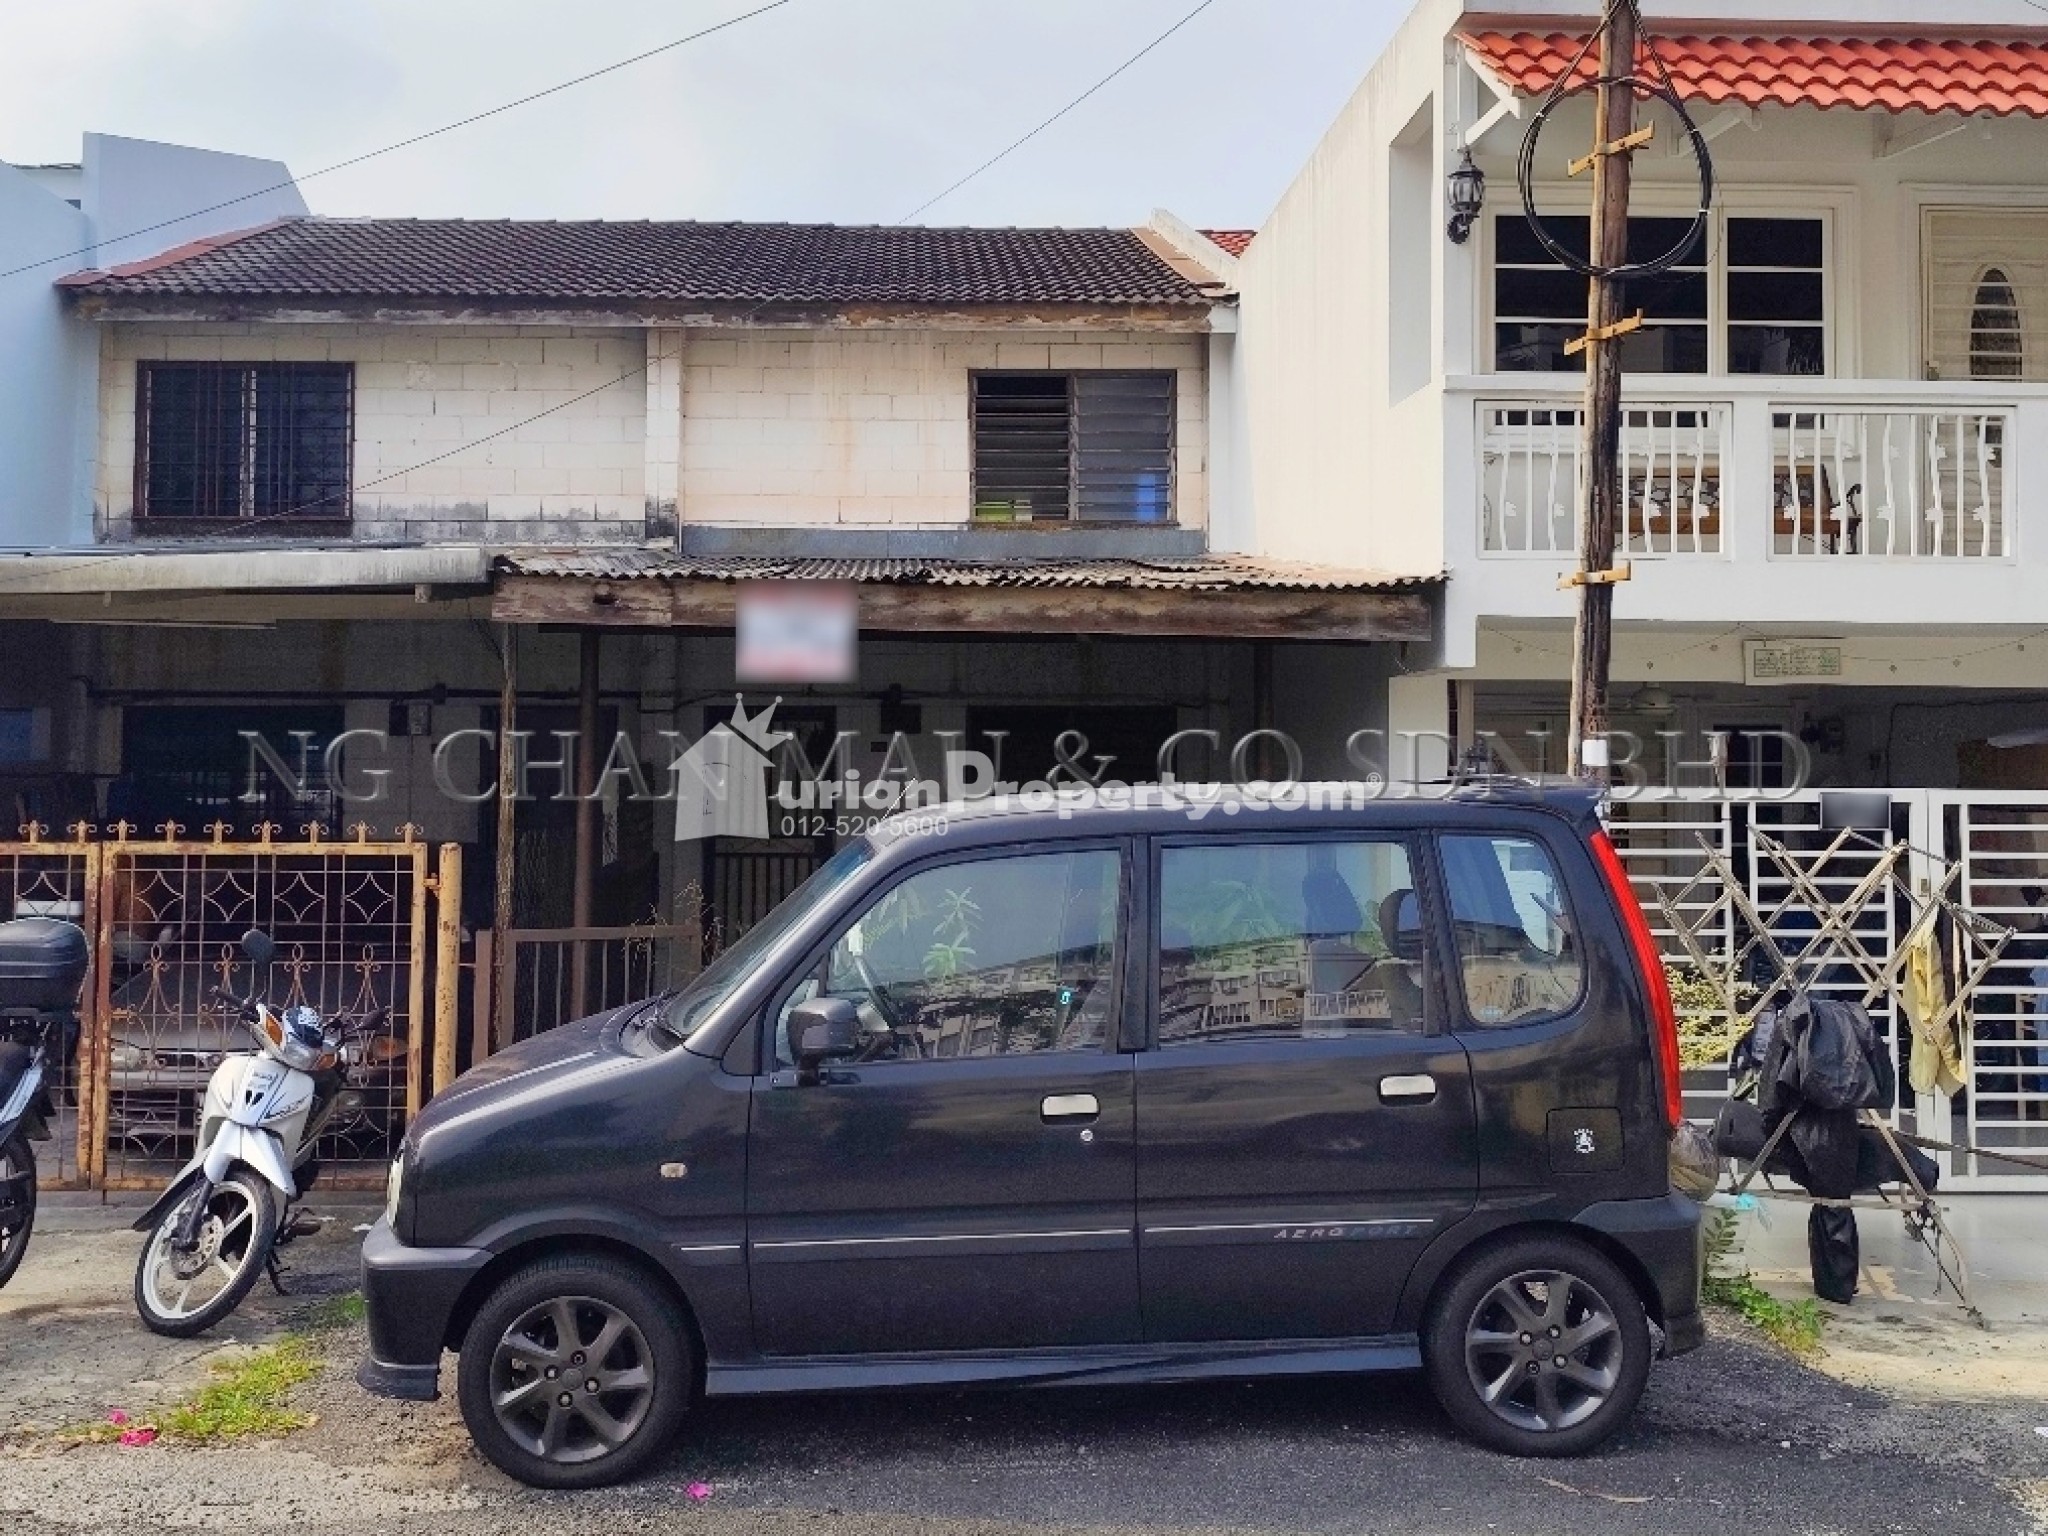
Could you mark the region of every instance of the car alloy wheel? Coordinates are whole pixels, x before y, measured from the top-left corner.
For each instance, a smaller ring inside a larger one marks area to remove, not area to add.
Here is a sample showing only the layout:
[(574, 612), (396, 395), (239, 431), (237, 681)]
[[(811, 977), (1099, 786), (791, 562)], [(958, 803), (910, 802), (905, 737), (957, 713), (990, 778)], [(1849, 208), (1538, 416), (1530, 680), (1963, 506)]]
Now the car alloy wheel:
[(492, 1413), (507, 1436), (529, 1454), (556, 1465), (574, 1465), (603, 1457), (628, 1442), (640, 1430), (655, 1401), (657, 1366), (644, 1334), (626, 1313), (602, 1300), (584, 1295), (554, 1298), (527, 1309), (505, 1329), (496, 1346), (489, 1372)]
[(1520, 1430), (1543, 1434), (1568, 1429), (1591, 1418), (1610, 1400), (1619, 1382), (1623, 1339), (1614, 1308), (1588, 1280), (1563, 1270), (1527, 1270), (1502, 1279), (1486, 1291), (1466, 1324), (1464, 1339), (1465, 1370), (1473, 1391), (1492, 1414)]

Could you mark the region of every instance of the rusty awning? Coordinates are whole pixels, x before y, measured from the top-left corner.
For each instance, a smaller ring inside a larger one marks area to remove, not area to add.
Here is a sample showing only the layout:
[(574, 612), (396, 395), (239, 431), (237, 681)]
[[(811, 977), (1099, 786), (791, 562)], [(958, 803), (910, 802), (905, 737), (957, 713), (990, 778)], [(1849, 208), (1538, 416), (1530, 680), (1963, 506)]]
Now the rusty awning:
[(1057, 558), (1008, 560), (929, 558), (786, 558), (688, 555), (631, 547), (523, 551), (498, 558), (492, 616), (507, 623), (639, 628), (731, 629), (740, 584), (764, 581), (850, 583), (858, 594), (861, 627), (870, 633), (1081, 634), (1261, 639), (1426, 641), (1431, 638), (1433, 598), (1443, 580), (1216, 554), (1171, 558)]

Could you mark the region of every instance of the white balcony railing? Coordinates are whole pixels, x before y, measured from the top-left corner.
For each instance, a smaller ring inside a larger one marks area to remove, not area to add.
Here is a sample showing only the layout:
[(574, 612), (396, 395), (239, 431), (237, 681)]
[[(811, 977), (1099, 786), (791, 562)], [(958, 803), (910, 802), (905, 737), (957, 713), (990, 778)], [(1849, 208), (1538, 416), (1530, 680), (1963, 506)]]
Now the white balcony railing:
[(2003, 459), (2013, 435), (2011, 412), (1994, 409), (1911, 410), (1838, 408), (1816, 411), (1774, 409), (1772, 419), (1774, 479), (1773, 554), (1929, 558), (2002, 558), (2010, 553), (2010, 524)]
[[(1623, 553), (1645, 555), (1718, 555), (1721, 551), (1721, 470), (1728, 457), (1729, 407), (1725, 402), (1630, 402), (1624, 409), (1620, 441), (1623, 494), (1619, 547)], [(1538, 406), (1530, 402), (1485, 401), (1481, 406), (1481, 549), (1488, 554), (1552, 556), (1577, 552), (1576, 513), (1584, 469), (1579, 409)]]
[[(1622, 514), (1616, 554), (1626, 558), (1740, 558), (1974, 562), (2011, 560), (2016, 542), (2011, 456), (2018, 451), (2017, 408), (1983, 384), (1855, 383), (1814, 379), (1658, 379), (1626, 398), (1621, 438)], [(1577, 552), (1576, 513), (1583, 470), (1577, 390), (1565, 379), (1531, 380), (1525, 390), (1498, 377), (1473, 382), (1478, 455), (1478, 551), (1488, 557), (1573, 557)]]

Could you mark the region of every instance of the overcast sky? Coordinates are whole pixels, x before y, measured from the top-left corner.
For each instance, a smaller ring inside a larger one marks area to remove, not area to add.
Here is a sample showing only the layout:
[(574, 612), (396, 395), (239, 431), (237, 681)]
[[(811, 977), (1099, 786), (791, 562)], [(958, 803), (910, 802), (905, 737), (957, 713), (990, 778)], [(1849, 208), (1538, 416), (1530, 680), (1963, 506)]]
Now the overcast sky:
[[(1192, 7), (1195, 0), (792, 0), (784, 7), (719, 35), (487, 122), (310, 182), (304, 193), (317, 213), (544, 217), (809, 219), (882, 224), (899, 218), (1086, 88)], [(19, 4), (0, 7), (0, 158), (20, 163), (75, 160), (90, 129), (281, 158), (299, 175), (625, 57), (751, 8), (749, 0), (183, 0), (96, 0), (87, 19), (67, 5)], [(1130, 223), (1163, 205), (1204, 226), (1256, 225), (1389, 36), (1407, 0), (1217, 0), (1200, 17), (1045, 135), (923, 216), (924, 223)]]

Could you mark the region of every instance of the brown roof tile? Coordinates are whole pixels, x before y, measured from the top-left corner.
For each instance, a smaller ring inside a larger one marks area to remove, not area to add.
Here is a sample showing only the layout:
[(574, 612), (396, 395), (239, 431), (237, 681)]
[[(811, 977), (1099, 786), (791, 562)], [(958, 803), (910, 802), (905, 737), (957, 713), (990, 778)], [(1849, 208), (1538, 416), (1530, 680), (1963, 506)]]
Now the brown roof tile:
[(1210, 300), (1157, 257), (1130, 230), (888, 227), (680, 222), (571, 222), (291, 219), (104, 272), (83, 272), (60, 280), (67, 289), (91, 294), (294, 299), (341, 298), (568, 302), (590, 305), (649, 303), (956, 306), (991, 305), (1206, 305)]

